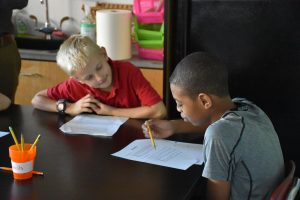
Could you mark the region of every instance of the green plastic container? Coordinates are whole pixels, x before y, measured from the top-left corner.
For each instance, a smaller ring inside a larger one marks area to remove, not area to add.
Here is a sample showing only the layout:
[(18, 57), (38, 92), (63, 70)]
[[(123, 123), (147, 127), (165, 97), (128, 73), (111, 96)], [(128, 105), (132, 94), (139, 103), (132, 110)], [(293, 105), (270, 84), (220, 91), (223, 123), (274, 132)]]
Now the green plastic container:
[(159, 49), (163, 48), (164, 40), (164, 24), (139, 24), (136, 19), (135, 17), (134, 19), (134, 32), (135, 38), (140, 47), (145, 48)]

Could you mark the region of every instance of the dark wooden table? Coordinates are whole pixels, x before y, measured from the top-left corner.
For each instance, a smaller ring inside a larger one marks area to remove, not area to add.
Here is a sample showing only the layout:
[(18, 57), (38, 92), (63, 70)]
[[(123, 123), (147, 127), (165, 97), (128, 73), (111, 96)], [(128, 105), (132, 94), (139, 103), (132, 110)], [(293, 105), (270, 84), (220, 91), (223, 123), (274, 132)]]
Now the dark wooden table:
[[(8, 199), (69, 200), (85, 199), (89, 200), (94, 199), (131, 199), (146, 200), (189, 199), (194, 189), (201, 177), (202, 167), (194, 165), (185, 171), (138, 162), (119, 158), (111, 156), (112, 153), (120, 150), (132, 141), (139, 138), (144, 138), (142, 133), (141, 126), (142, 121), (134, 120), (129, 120), (123, 125), (113, 137), (97, 137), (82, 135), (68, 135), (61, 132), (59, 128), (63, 123), (71, 119), (70, 117), (60, 117), (58, 114), (45, 112), (33, 109), (31, 106), (23, 106), (13, 105), (6, 111), (0, 113), (0, 131), (8, 131), (9, 126), (13, 127), (18, 138), (22, 132), (26, 141), (32, 142), (38, 134), (42, 135), (37, 146), (37, 155), (34, 169), (45, 173), (45, 176), (34, 176), (32, 179), (24, 181), (15, 181), (11, 173), (0, 171), (0, 199), (4, 200)], [(12, 137), (10, 135), (0, 138), (0, 166), (11, 166), (10, 159), (8, 155), (8, 147), (14, 143)]]

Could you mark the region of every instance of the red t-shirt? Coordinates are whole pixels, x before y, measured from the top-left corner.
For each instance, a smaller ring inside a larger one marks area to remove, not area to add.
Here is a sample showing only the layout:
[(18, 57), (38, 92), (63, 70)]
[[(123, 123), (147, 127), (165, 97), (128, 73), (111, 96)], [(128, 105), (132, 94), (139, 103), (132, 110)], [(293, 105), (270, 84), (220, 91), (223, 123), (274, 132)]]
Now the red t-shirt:
[(140, 70), (140, 69), (128, 62), (114, 61), (109, 60), (109, 63), (112, 69), (113, 79), (111, 92), (102, 91), (101, 89), (93, 88), (85, 84), (83, 84), (72, 78), (69, 79), (47, 90), (48, 97), (55, 100), (61, 99), (65, 99), (71, 102), (75, 102), (83, 97), (88, 94), (92, 95), (101, 102), (108, 105), (115, 107), (124, 108), (131, 108), (143, 106), (150, 106), (155, 104), (162, 100), (159, 95), (152, 87), (149, 82), (145, 79)]

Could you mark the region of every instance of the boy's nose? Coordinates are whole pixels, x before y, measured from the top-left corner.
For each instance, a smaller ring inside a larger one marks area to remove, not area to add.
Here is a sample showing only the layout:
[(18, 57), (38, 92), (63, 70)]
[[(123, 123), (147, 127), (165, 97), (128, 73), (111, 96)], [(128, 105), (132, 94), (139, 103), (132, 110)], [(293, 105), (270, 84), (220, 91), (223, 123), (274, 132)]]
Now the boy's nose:
[(101, 80), (102, 82), (103, 77), (101, 75), (97, 74), (95, 74), (95, 77), (96, 81), (100, 82)]

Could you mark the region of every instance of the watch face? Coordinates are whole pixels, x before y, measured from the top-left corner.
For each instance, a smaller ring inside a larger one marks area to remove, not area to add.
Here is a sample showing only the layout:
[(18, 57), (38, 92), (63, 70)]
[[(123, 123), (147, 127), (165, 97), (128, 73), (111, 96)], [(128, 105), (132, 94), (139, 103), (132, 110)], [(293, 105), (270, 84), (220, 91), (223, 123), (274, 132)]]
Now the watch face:
[(56, 105), (57, 111), (61, 114), (65, 114), (66, 107), (66, 103), (67, 103), (65, 99), (61, 99), (57, 101)]
[(60, 111), (64, 111), (65, 108), (63, 107), (65, 107), (63, 102), (60, 102), (58, 105), (58, 110)]

